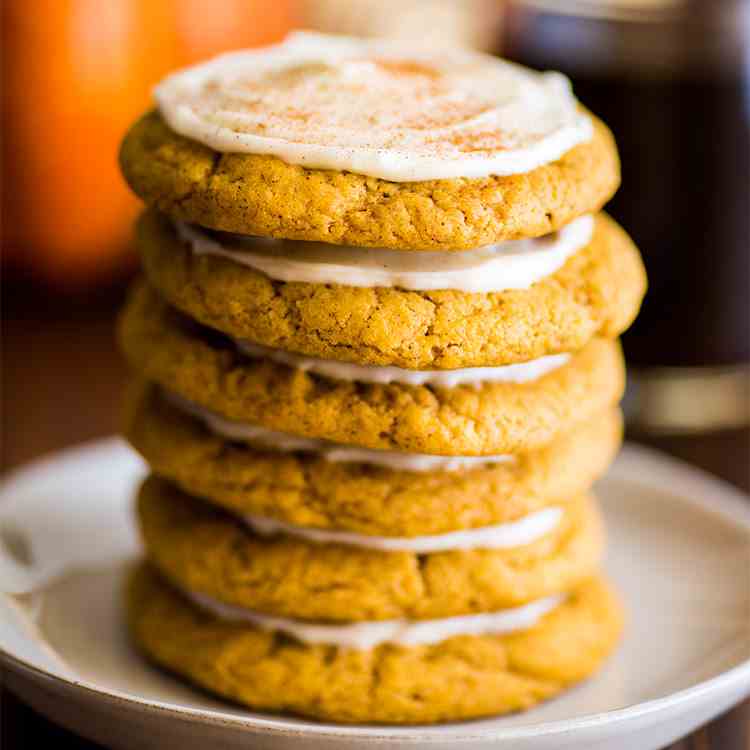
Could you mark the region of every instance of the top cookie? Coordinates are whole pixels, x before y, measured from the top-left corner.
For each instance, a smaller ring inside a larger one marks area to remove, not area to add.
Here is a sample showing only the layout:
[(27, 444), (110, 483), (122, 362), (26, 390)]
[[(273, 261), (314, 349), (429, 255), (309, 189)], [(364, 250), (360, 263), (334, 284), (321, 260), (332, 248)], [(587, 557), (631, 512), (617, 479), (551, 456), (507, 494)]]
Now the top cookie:
[(246, 234), (364, 246), (422, 250), (464, 250), (506, 240), (543, 235), (556, 230), (582, 214), (597, 211), (612, 195), (620, 179), (615, 144), (607, 128), (577, 105), (566, 79), (555, 74), (539, 74), (495, 58), (466, 51), (429, 51), (410, 44), (295, 35), (277, 47), (229, 55), (170, 77), (157, 88), (159, 110), (139, 120), (124, 140), (120, 158), (124, 175), (138, 196), (173, 217), (215, 229)]

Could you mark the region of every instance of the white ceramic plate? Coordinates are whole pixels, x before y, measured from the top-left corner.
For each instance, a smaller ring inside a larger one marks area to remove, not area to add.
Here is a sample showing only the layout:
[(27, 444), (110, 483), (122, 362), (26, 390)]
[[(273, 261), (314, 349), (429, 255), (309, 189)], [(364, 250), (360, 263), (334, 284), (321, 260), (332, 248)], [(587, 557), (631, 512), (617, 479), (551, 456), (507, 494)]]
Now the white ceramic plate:
[(184, 742), (190, 747), (297, 749), (390, 747), (549, 750), (604, 748), (608, 750), (657, 750), (750, 694), (750, 502), (735, 490), (685, 465), (638, 447), (627, 447), (599, 488), (611, 534), (607, 568), (624, 596), (631, 615), (626, 638), (613, 660), (596, 678), (533, 711), (505, 718), (427, 727), (340, 726), (248, 712), (213, 699), (149, 667), (130, 648), (122, 624), (119, 596), (123, 573), (139, 549), (130, 514), (130, 497), (144, 467), (119, 440), (112, 439), (66, 452), (31, 465), (12, 475), (0, 489), (0, 592), (0, 653), (7, 683), (39, 711), (82, 734), (116, 748), (164, 748)]

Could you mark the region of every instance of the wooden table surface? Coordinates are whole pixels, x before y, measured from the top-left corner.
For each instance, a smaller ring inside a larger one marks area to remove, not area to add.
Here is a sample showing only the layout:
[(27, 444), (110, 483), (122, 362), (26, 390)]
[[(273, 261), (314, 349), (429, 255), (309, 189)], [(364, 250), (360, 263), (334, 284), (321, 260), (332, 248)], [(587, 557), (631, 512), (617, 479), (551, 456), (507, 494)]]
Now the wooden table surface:
[[(81, 303), (15, 288), (3, 296), (2, 375), (2, 448), (0, 468), (4, 471), (44, 453), (116, 431), (119, 397), (127, 374), (114, 346), (112, 331), (114, 312), (123, 295), (118, 289), (100, 294), (98, 300)], [(750, 431), (742, 430), (709, 436), (649, 439), (643, 441), (667, 451), (729, 480), (750, 494)], [(96, 748), (94, 744), (63, 730), (31, 710), (3, 687), (0, 674), (0, 747), (10, 750), (29, 747), (70, 748)], [(750, 750), (750, 700), (673, 746), (669, 750)]]

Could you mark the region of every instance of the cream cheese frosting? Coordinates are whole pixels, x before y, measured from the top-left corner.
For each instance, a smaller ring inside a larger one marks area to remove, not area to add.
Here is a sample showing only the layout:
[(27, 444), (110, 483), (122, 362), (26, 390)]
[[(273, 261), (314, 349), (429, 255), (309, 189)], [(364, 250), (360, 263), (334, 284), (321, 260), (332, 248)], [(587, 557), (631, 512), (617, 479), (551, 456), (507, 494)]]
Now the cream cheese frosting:
[(162, 116), (173, 130), (221, 152), (237, 152), (275, 156), (290, 164), (358, 173), (396, 182), (481, 177), (522, 173), (556, 160), (573, 147), (592, 138), (593, 128), (589, 117), (579, 108), (568, 79), (559, 73), (540, 73), (494, 57), (463, 49), (440, 48), (415, 40), (363, 39), (297, 31), (277, 45), (231, 53), (170, 75), (153, 92)]
[(257, 533), (266, 536), (284, 534), (323, 544), (339, 544), (390, 552), (405, 551), (421, 554), (457, 550), (486, 549), (506, 549), (528, 545), (556, 529), (562, 518), (563, 510), (557, 507), (550, 507), (523, 517), (517, 521), (436, 535), (400, 538), (365, 535), (351, 532), (335, 531), (298, 526), (266, 517), (247, 515), (242, 517), (245, 523)]
[(427, 385), (445, 388), (451, 388), (463, 385), (478, 387), (487, 382), (523, 383), (536, 380), (566, 364), (570, 359), (571, 354), (565, 353), (545, 356), (528, 362), (492, 367), (461, 368), (449, 370), (412, 370), (391, 366), (372, 366), (310, 357), (258, 345), (244, 341), (236, 341), (237, 348), (243, 353), (254, 358), (265, 358), (307, 372), (339, 380), (378, 384), (396, 383), (413, 386)]
[(223, 233), (214, 233), (176, 221), (176, 233), (195, 255), (209, 255), (222, 257), (260, 272), (272, 279), (285, 282), (302, 282), (318, 284), (337, 284), (356, 287), (394, 287), (416, 291), (453, 290), (470, 293), (501, 292), (510, 289), (526, 289), (542, 279), (555, 273), (572, 255), (590, 242), (595, 222), (591, 215), (583, 215), (556, 232), (542, 237), (513, 240), (462, 252), (416, 252), (334, 245), (323, 243), (254, 237)]
[(372, 621), (340, 625), (322, 624), (287, 618), (270, 616), (221, 602), (205, 595), (183, 590), (183, 594), (197, 606), (221, 619), (248, 623), (264, 630), (281, 632), (307, 644), (326, 644), (354, 650), (369, 650), (386, 643), (409, 647), (433, 644), (458, 636), (499, 635), (529, 629), (539, 622), (542, 617), (562, 604), (565, 599), (565, 595), (554, 595), (517, 607), (494, 612), (421, 621), (399, 620)]
[(313, 453), (328, 461), (334, 462), (370, 464), (390, 469), (416, 472), (437, 471), (452, 471), (474, 468), (484, 465), (516, 461), (513, 455), (465, 456), (448, 456), (410, 453), (362, 448), (311, 438), (305, 438), (264, 428), (258, 425), (229, 420), (173, 393), (165, 392), (166, 399), (179, 409), (201, 421), (209, 431), (226, 439), (244, 442), (260, 447), (281, 452), (302, 452)]

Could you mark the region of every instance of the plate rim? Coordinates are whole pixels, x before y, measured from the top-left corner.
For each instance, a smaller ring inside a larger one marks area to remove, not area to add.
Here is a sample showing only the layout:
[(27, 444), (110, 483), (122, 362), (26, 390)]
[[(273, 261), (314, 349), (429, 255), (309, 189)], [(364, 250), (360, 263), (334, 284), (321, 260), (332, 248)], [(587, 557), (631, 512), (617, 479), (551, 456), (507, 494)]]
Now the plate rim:
[[(263, 734), (288, 737), (312, 735), (317, 739), (354, 739), (373, 742), (436, 743), (448, 740), (468, 743), (488, 740), (518, 740), (584, 730), (639, 719), (698, 699), (707, 693), (730, 690), (746, 682), (750, 690), (750, 658), (713, 677), (673, 693), (629, 706), (567, 719), (557, 719), (528, 725), (503, 728), (487, 727), (462, 731), (462, 723), (411, 726), (345, 725), (310, 722), (303, 726), (290, 726), (286, 717), (242, 717), (218, 710), (184, 707), (94, 685), (87, 681), (63, 677), (31, 664), (0, 647), (0, 663), (19, 674), (48, 683), (62, 692), (80, 691), (93, 700), (123, 705), (145, 714), (155, 714), (194, 723), (252, 731)], [(750, 532), (750, 503), (743, 492), (729, 483), (686, 462), (645, 446), (628, 442), (623, 447), (608, 474), (634, 484), (653, 487), (668, 478), (670, 491), (701, 511), (719, 517), (725, 522)], [(41, 457), (11, 470), (0, 480), (0, 503), (16, 482), (32, 480), (36, 472), (50, 469), (61, 462), (90, 460), (108, 451), (128, 448), (122, 438), (112, 436), (82, 443)], [(634, 474), (631, 469), (635, 464), (642, 470)]]

